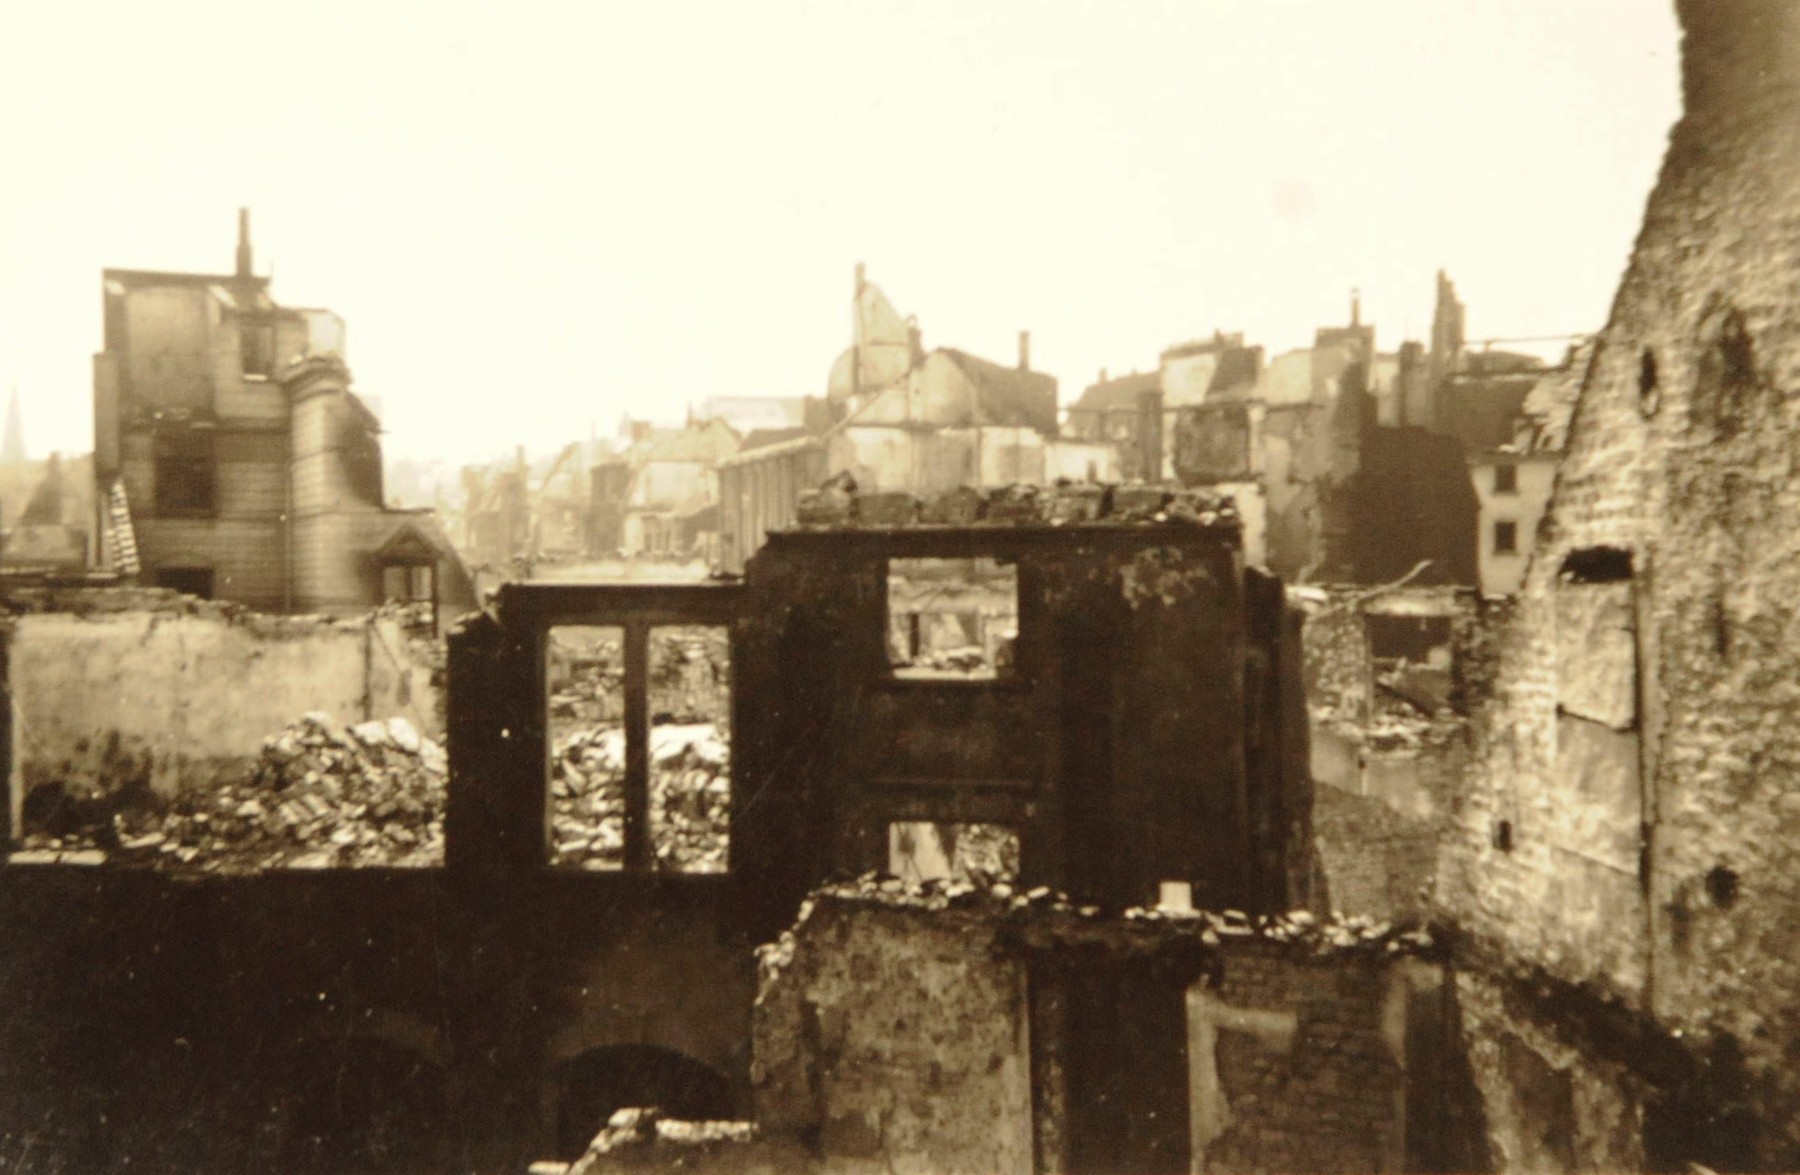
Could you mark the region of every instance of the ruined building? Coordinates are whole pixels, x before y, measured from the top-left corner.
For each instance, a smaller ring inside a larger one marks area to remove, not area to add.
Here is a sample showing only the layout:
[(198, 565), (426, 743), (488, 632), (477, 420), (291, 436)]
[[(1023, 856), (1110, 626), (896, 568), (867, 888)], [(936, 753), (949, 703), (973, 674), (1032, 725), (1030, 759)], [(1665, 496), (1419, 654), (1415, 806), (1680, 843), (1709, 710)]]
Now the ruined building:
[(1165, 468), (1181, 484), (1210, 486), (1233, 495), (1244, 514), (1246, 557), (1290, 581), (1371, 583), (1395, 579), (1430, 561), (1418, 577), (1433, 584), (1473, 583), (1477, 573), (1474, 537), (1476, 502), (1456, 441), (1408, 421), (1400, 409), (1411, 351), (1397, 356), (1377, 353), (1373, 327), (1364, 323), (1355, 303), (1348, 325), (1318, 329), (1313, 345), (1264, 360), (1262, 347), (1246, 346), (1240, 334), (1224, 334), (1166, 349), (1156, 372), (1098, 381), (1070, 411), (1071, 426), (1082, 435), (1127, 443), (1132, 464), (1150, 474)]
[(1638, 240), (1568, 425), (1567, 450), (1513, 627), (1503, 634), (1497, 693), (1477, 729), (1476, 764), (1443, 857), (1442, 905), (1495, 960), (1495, 974), (1532, 973), (1536, 989), (1469, 980), (1465, 1001), (1498, 1024), (1495, 1069), (1536, 1076), (1524, 1088), (1490, 1097), (1491, 1120), (1542, 1123), (1504, 1159), (1510, 1167), (1627, 1169), (1694, 1159), (1721, 1170), (1800, 1168), (1800, 874), (1792, 859), (1800, 834), (1800, 662), (1800, 464), (1800, 33), (1800, 7), (1777, 0), (1681, 0), (1683, 105)]
[[(905, 866), (1060, 889), (1113, 914), (1179, 888), (1202, 906), (1272, 912), (1306, 902), (1312, 874), (1295, 637), (1275, 580), (1243, 566), (1230, 505), (1197, 494), (1074, 487), (1041, 497), (995, 494), (981, 522), (875, 526), (839, 521), (775, 533), (739, 581), (668, 586), (513, 584), (451, 636), (448, 725), (450, 774), (443, 867), (177, 875), (114, 864), (0, 867), (0, 911), (11, 943), (0, 984), (13, 1007), (0, 1048), (0, 1142), (89, 1164), (408, 1170), (521, 1169), (528, 1159), (579, 1150), (615, 1107), (653, 1103), (690, 1118), (751, 1115), (754, 950), (792, 922), (808, 893), (830, 878)], [(591, 751), (621, 764), (618, 808), (575, 803), (566, 782), (568, 706), (587, 704), (555, 676), (588, 656), (596, 630), (618, 651), (595, 658), (620, 733)], [(684, 698), (720, 689), (702, 659), (670, 677), (659, 665), (670, 629), (710, 631), (729, 658), (730, 773), (669, 769), (714, 751), (679, 743)], [(694, 852), (683, 811), (724, 801), (730, 813), (719, 848)], [(1115, 999), (1094, 987), (1069, 1014), (1086, 1040)], [(1108, 1105), (1110, 1085), (1075, 1095), (1077, 1105)]]
[(343, 322), (328, 310), (282, 307), (269, 296), (269, 278), (254, 275), (247, 214), (242, 212), (235, 270), (226, 276), (109, 269), (103, 273), (104, 350), (95, 356), (95, 483), (102, 562), (113, 570), (198, 596), (233, 601), (264, 611), (348, 614), (394, 599), (457, 611), (474, 603), (467, 577), (429, 511), (393, 510), (384, 505), (379, 421), (353, 390), (343, 356)]

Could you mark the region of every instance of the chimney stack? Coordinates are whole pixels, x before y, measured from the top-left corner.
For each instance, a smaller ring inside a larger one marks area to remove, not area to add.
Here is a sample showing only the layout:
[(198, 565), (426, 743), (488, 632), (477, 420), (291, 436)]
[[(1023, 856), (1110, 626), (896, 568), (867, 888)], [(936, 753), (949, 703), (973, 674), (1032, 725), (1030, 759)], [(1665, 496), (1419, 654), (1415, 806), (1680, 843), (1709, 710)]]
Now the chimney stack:
[(1030, 371), (1030, 331), (1019, 331), (1019, 349), (1018, 368), (1022, 371)]
[(252, 276), (252, 252), (250, 240), (249, 213), (248, 208), (239, 208), (238, 242), (236, 253), (236, 276), (240, 278), (248, 278)]

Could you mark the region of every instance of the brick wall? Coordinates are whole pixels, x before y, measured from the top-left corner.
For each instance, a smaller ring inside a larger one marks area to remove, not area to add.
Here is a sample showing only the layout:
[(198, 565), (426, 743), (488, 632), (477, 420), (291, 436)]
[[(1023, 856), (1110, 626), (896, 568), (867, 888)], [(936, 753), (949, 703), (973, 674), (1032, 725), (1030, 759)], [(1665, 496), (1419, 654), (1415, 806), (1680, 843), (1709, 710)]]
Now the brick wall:
[[(1790, 858), (1800, 838), (1800, 696), (1794, 651), (1800, 648), (1800, 414), (1800, 50), (1800, 8), (1778, 0), (1682, 2), (1684, 109), (1572, 423), (1569, 449), (1499, 670), (1490, 719), (1476, 732), (1479, 763), (1443, 863), (1445, 910), (1471, 930), (1564, 977), (1619, 996), (1695, 1047), (1741, 1057), (1744, 1096), (1761, 1126), (1747, 1144), (1759, 1164), (1800, 1165), (1800, 877)], [(1597, 547), (1630, 553), (1629, 574), (1598, 585), (1558, 577), (1566, 564), (1582, 579)]]

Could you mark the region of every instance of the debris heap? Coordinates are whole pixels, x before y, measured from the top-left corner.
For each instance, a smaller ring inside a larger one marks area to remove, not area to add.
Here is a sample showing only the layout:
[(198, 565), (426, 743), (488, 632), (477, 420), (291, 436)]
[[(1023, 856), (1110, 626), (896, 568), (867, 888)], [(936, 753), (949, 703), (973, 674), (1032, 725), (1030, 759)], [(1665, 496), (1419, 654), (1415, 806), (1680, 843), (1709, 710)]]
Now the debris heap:
[[(650, 741), (650, 831), (655, 868), (676, 872), (724, 872), (729, 826), (729, 744), (718, 725), (708, 722), (652, 726)], [(555, 743), (551, 781), (553, 864), (595, 870), (620, 869), (624, 863), (624, 733), (619, 727), (604, 726), (572, 732)]]
[(119, 856), (214, 871), (248, 871), (273, 868), (418, 867), (442, 865), (447, 762), (444, 750), (401, 717), (343, 727), (322, 713), (312, 713), (267, 740), (248, 779), (181, 799), (164, 812), (125, 812), (113, 817)]

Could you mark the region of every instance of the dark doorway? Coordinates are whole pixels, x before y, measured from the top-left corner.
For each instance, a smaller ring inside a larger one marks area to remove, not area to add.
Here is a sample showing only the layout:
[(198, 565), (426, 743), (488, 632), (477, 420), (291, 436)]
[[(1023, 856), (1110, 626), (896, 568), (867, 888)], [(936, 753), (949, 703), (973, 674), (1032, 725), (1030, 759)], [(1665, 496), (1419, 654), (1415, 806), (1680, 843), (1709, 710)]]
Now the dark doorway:
[(208, 601), (214, 598), (214, 571), (210, 568), (176, 567), (159, 568), (155, 575), (156, 586), (173, 590)]
[(579, 1158), (613, 1113), (623, 1108), (652, 1107), (659, 1109), (664, 1117), (689, 1120), (720, 1120), (734, 1117), (734, 1105), (728, 1080), (709, 1067), (673, 1051), (650, 1046), (632, 1045), (593, 1050), (564, 1063), (558, 1072), (557, 1133), (558, 1157), (570, 1161)]

